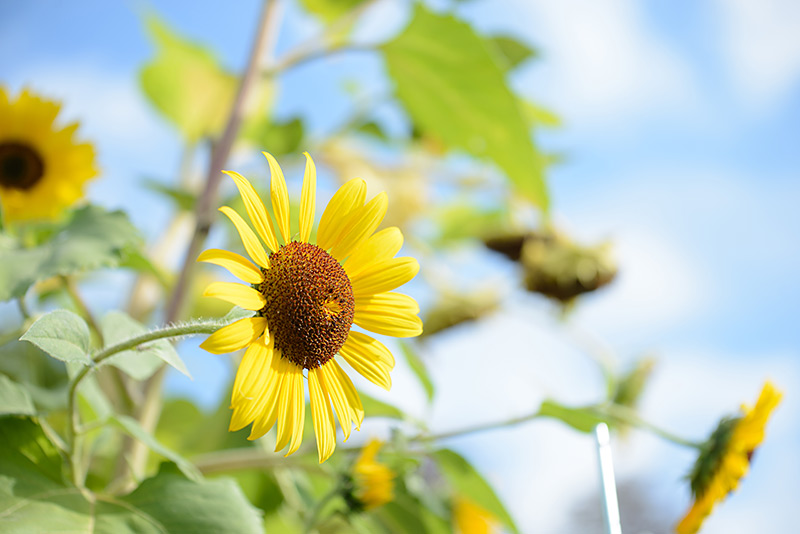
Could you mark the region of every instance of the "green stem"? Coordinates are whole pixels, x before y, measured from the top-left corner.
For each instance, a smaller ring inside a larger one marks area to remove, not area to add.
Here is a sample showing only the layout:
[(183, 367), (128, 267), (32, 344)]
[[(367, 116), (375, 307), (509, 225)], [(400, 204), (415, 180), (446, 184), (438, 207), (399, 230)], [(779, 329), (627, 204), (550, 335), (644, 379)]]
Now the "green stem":
[(459, 429), (435, 434), (429, 434), (421, 433), (414, 436), (409, 439), (410, 442), (426, 442), (435, 441), (477, 433), (511, 426), (515, 426), (532, 420), (540, 416), (538, 411), (529, 414), (504, 420), (474, 425)]
[(635, 410), (619, 404), (608, 403), (594, 407), (593, 411), (600, 416), (604, 416), (614, 421), (630, 425), (630, 426), (648, 431), (664, 439), (683, 446), (699, 449), (703, 449), (703, 444), (698, 442), (686, 439), (676, 435), (671, 432), (664, 429), (643, 419)]
[(320, 519), (322, 512), (327, 504), (341, 492), (341, 486), (338, 482), (334, 487), (334, 488), (321, 498), (316, 504), (314, 508), (308, 516), (304, 528), (304, 533), (309, 534), (314, 531)]

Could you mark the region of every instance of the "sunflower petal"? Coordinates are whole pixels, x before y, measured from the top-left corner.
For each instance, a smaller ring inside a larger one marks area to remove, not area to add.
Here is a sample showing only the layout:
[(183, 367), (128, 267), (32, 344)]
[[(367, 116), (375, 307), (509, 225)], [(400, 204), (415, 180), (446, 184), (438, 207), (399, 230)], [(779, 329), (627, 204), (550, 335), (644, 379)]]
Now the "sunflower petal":
[(258, 402), (254, 407), (253, 414), (254, 423), (248, 438), (250, 440), (258, 439), (268, 432), (276, 423), (280, 398), (279, 394), (288, 373), (289, 368), (292, 364), (286, 359), (282, 357), (279, 351), (273, 349), (270, 371), (270, 377), (265, 390)]
[(348, 337), (348, 339), (340, 350), (339, 353), (353, 369), (372, 382), (388, 391), (391, 389), (391, 380), (389, 367), (380, 362), (375, 356), (373, 352), (367, 349), (367, 346), (354, 342), (352, 337)]
[(249, 217), (262, 239), (273, 252), (278, 251), (278, 246), (271, 220), (260, 197), (256, 192), (251, 184), (248, 180), (238, 173), (230, 171), (221, 171), (225, 174), (231, 177), (235, 182)]
[(315, 165), (310, 155), (306, 151), (304, 154), (307, 159), (301, 197), (299, 226), (300, 230), (299, 241), (309, 243), (311, 232), (313, 226), (315, 214), (316, 182), (316, 170)]
[(269, 384), (271, 376), (270, 370), (272, 357), (272, 343), (264, 344), (262, 340), (258, 340), (247, 349), (238, 368), (231, 397), (231, 406), (233, 413), (229, 427), (229, 431), (237, 431), (246, 426), (253, 421), (255, 412), (255, 405), (262, 401)]
[(200, 344), (200, 347), (214, 354), (223, 354), (233, 352), (251, 344), (265, 332), (267, 322), (265, 318), (261, 317), (252, 317), (250, 318), (244, 318), (223, 327), (210, 335), (204, 342)]
[(246, 251), (255, 262), (262, 267), (269, 268), (270, 264), (265, 251), (255, 234), (236, 211), (227, 206), (223, 206), (218, 209), (229, 218), (236, 228), (242, 240)]
[(361, 245), (353, 250), (352, 254), (347, 258), (343, 264), (348, 276), (352, 279), (364, 270), (376, 263), (391, 259), (401, 249), (403, 242), (403, 236), (398, 227), (390, 227), (379, 231), (371, 236)]
[(270, 189), (272, 206), (278, 227), (284, 242), (288, 244), (290, 240), (290, 212), (288, 191), (283, 173), (276, 159), (269, 153), (263, 152), (269, 163), (271, 175)]
[(254, 265), (248, 260), (238, 254), (229, 251), (218, 249), (208, 249), (199, 255), (196, 261), (211, 263), (225, 268), (235, 276), (245, 282), (252, 284), (257, 284), (263, 281), (263, 275), (260, 269)]
[(340, 235), (348, 220), (350, 214), (355, 210), (363, 206), (366, 195), (366, 181), (356, 178), (349, 181), (340, 187), (330, 200), (321, 217), (317, 233), (317, 245), (326, 251), (337, 244)]
[(396, 337), (414, 337), (422, 334), (422, 321), (416, 315), (419, 311), (418, 305), (412, 297), (397, 293), (380, 293), (366, 298), (356, 299), (355, 308), (354, 323), (367, 330), (380, 334)]
[(302, 439), (304, 409), (303, 380), (302, 368), (290, 362), (281, 386), (277, 420), (278, 425), (276, 446), (275, 451), (281, 450), (292, 440), (286, 456), (296, 451)]
[(413, 279), (419, 271), (419, 264), (416, 259), (407, 257), (389, 259), (375, 264), (366, 269), (355, 277), (351, 278), (353, 292), (356, 299), (393, 290)]
[(367, 240), (369, 236), (373, 234), (383, 220), (388, 207), (388, 199), (386, 193), (382, 192), (365, 205), (354, 212), (350, 216), (338, 242), (331, 250), (331, 255), (340, 261), (346, 258), (360, 245)]
[(212, 282), (204, 291), (203, 296), (217, 298), (241, 307), (247, 310), (257, 311), (264, 307), (266, 303), (265, 297), (258, 291), (249, 286), (237, 283), (229, 282)]
[(345, 441), (349, 437), (351, 429), (351, 422), (354, 422), (359, 430), (364, 417), (364, 410), (358, 394), (350, 378), (335, 359), (330, 359), (322, 368), (325, 388), (329, 393), (344, 433)]
[(331, 456), (335, 448), (336, 442), (335, 429), (332, 410), (328, 399), (328, 395), (322, 384), (323, 384), (319, 377), (321, 373), (320, 368), (309, 369), (308, 380), (310, 401), (319, 457), (319, 463), (322, 463)]
[(349, 343), (351, 348), (360, 352), (391, 370), (395, 368), (395, 359), (390, 350), (384, 344), (368, 335), (357, 331), (350, 331), (346, 344)]

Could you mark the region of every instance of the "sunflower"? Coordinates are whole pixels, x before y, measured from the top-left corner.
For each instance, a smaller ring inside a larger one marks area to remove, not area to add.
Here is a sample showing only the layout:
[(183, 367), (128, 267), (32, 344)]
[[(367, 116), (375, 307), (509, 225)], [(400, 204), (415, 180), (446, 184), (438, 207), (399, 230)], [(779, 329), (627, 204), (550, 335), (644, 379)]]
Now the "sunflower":
[(704, 446), (690, 476), (692, 491), (695, 499), (689, 511), (676, 527), (677, 534), (689, 534), (698, 532), (704, 520), (712, 511), (715, 505), (723, 500), (738, 487), (740, 480), (747, 474), (753, 454), (764, 438), (766, 424), (772, 412), (781, 400), (781, 393), (768, 381), (763, 387), (755, 406), (751, 410), (746, 406), (741, 407), (743, 413), (740, 417), (723, 419)]
[(490, 534), (499, 532), (499, 522), (495, 516), (471, 500), (461, 496), (457, 496), (454, 500), (452, 514), (453, 514), (454, 530), (455, 534)]
[(261, 437), (277, 423), (276, 452), (289, 445), (287, 456), (297, 450), (302, 440), (305, 404), (304, 378), (307, 382), (320, 463), (331, 456), (337, 442), (332, 406), (347, 440), (353, 422), (359, 429), (365, 413), (352, 381), (339, 364), (339, 357), (367, 379), (389, 391), (391, 384), (390, 372), (396, 361), (385, 345), (367, 334), (352, 329), (353, 325), (378, 334), (399, 337), (412, 337), (421, 334), (422, 325), (414, 298), (391, 291), (414, 278), (420, 267), (414, 258), (393, 258), (403, 244), (402, 233), (395, 226), (376, 232), (387, 210), (387, 198), (384, 192), (365, 203), (366, 185), (361, 178), (348, 181), (335, 193), (321, 217), (315, 243), (310, 239), (315, 217), (316, 171), (313, 161), (307, 153), (299, 216), (299, 235), (290, 235), (289, 199), (284, 176), (275, 158), (265, 152), (271, 171), (270, 195), (277, 231), (263, 203), (247, 179), (237, 173), (224, 171), (236, 184), (255, 232), (236, 211), (224, 205), (220, 210), (233, 222), (253, 263), (236, 253), (215, 249), (206, 250), (197, 260), (221, 265), (249, 285), (216, 281), (208, 286), (204, 295), (219, 298), (257, 313), (214, 332), (200, 347), (218, 355), (247, 347), (234, 381), (231, 404), (232, 411), (231, 432), (252, 424), (249, 440)]
[(67, 208), (83, 197), (84, 183), (97, 174), (94, 149), (90, 144), (76, 142), (73, 138), (79, 124), (74, 123), (59, 130), (54, 123), (60, 109), (60, 104), (43, 99), (24, 89), (15, 101), (11, 101), (5, 89), (0, 86), (0, 201), (5, 222), (56, 218)]
[(348, 500), (353, 500), (352, 508), (368, 510), (376, 508), (392, 501), (394, 497), (394, 482), (395, 474), (388, 466), (375, 460), (382, 443), (378, 440), (373, 439), (363, 448), (353, 467), (352, 485), (352, 491)]

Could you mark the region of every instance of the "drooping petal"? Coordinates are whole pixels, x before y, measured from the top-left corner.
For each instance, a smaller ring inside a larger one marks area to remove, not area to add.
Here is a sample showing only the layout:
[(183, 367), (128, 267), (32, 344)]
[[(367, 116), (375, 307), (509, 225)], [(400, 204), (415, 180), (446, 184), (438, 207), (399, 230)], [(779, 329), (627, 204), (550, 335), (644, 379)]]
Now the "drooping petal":
[(271, 174), (270, 190), (273, 210), (279, 230), (285, 244), (290, 242), (290, 212), (288, 191), (283, 173), (278, 163), (272, 155), (266, 152), (263, 152), (269, 163)]
[(363, 345), (352, 341), (352, 337), (348, 337), (348, 339), (340, 350), (339, 353), (353, 369), (372, 382), (388, 391), (391, 389), (391, 385), (390, 368), (379, 361), (377, 357)]
[(317, 233), (317, 245), (326, 251), (337, 244), (341, 232), (346, 225), (350, 214), (363, 206), (366, 196), (366, 181), (356, 178), (349, 181), (340, 187), (331, 199), (321, 217)]
[(261, 437), (269, 431), (276, 423), (280, 398), (280, 392), (286, 377), (292, 364), (287, 359), (282, 357), (280, 351), (274, 349), (271, 364), (271, 378), (266, 387), (266, 391), (264, 395), (254, 407), (254, 423), (248, 440), (253, 440)]
[(204, 342), (200, 344), (200, 347), (214, 354), (222, 354), (233, 352), (251, 344), (259, 337), (264, 334), (267, 322), (265, 318), (261, 317), (252, 317), (250, 318), (244, 318), (223, 327), (219, 329), (208, 337)]
[(364, 270), (376, 263), (391, 259), (401, 249), (403, 242), (403, 237), (401, 231), (396, 227), (390, 227), (381, 230), (369, 237), (368, 240), (353, 250), (352, 254), (347, 258), (343, 264), (348, 276), (352, 279)]
[(392, 353), (384, 344), (368, 335), (361, 332), (352, 331), (348, 334), (348, 338), (345, 345), (349, 344), (350, 348), (358, 351), (391, 370), (395, 368), (395, 359)]
[(246, 251), (255, 262), (262, 267), (269, 268), (270, 264), (266, 252), (253, 231), (245, 222), (238, 213), (229, 207), (225, 206), (218, 209), (231, 220), (236, 228), (241, 238)]
[[(360, 426), (360, 421), (363, 420), (363, 408), (360, 417), (354, 406), (350, 405), (347, 395), (345, 391), (345, 387), (350, 387), (355, 393), (355, 390), (350, 379), (346, 374), (341, 372), (342, 380), (336, 370), (342, 371), (337, 362), (333, 358), (319, 368), (318, 378), (323, 388), (329, 395), (344, 435), (344, 441), (347, 441), (351, 432), (352, 422), (356, 422), (356, 426)], [(359, 402), (358, 395), (354, 393)]]
[(234, 180), (239, 191), (249, 217), (265, 244), (274, 252), (278, 250), (278, 246), (271, 220), (260, 197), (256, 192), (248, 180), (238, 173), (230, 171), (221, 171)]
[(265, 297), (258, 291), (249, 286), (242, 284), (230, 282), (212, 282), (204, 291), (203, 296), (217, 298), (241, 307), (247, 310), (251, 310), (256, 311), (262, 309), (266, 303)]
[(382, 192), (361, 208), (351, 214), (338, 242), (331, 250), (331, 255), (339, 261), (344, 260), (376, 230), (385, 216), (388, 206), (388, 199), (386, 193)]
[(377, 263), (364, 270), (356, 276), (350, 278), (355, 299), (366, 297), (376, 294), (391, 291), (406, 283), (415, 277), (419, 270), (419, 264), (416, 259), (408, 257), (394, 258)]
[(372, 332), (395, 337), (413, 337), (422, 334), (422, 322), (416, 315), (419, 311), (418, 305), (412, 297), (396, 293), (381, 293), (365, 298), (355, 300), (355, 307), (354, 324)]
[(316, 185), (316, 169), (313, 160), (309, 154), (305, 151), (306, 165), (301, 197), (299, 227), (300, 231), (299, 238), (301, 242), (309, 242), (314, 221), (315, 213)]
[(286, 456), (296, 451), (301, 442), (304, 423), (304, 410), (305, 406), (304, 397), (302, 368), (290, 362), (288, 371), (285, 376), (281, 385), (280, 398), (278, 405), (276, 452), (282, 449), (288, 444), (290, 445)]
[(273, 349), (273, 343), (265, 344), (262, 340), (258, 340), (247, 349), (238, 368), (231, 396), (231, 406), (233, 412), (229, 428), (230, 431), (237, 431), (246, 426), (253, 421), (254, 405), (258, 403), (266, 393), (271, 375), (270, 371)]
[(263, 279), (263, 275), (260, 269), (254, 265), (248, 260), (238, 254), (229, 251), (218, 249), (208, 249), (199, 255), (197, 261), (205, 262), (215, 264), (225, 268), (235, 276), (245, 282), (252, 284), (259, 284)]
[(319, 463), (322, 463), (329, 458), (335, 449), (336, 441), (335, 429), (332, 410), (328, 399), (328, 395), (319, 376), (321, 373), (320, 368), (309, 369), (308, 375), (308, 379), (310, 398), (310, 402), (318, 450)]

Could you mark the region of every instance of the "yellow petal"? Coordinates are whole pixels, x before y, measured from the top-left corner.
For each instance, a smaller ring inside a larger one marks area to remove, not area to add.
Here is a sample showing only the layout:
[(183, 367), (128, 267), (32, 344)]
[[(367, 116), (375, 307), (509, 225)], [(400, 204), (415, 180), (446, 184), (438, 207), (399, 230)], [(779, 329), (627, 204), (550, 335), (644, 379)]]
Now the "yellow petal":
[(328, 400), (328, 396), (319, 377), (321, 373), (320, 368), (309, 369), (308, 379), (310, 398), (310, 404), (312, 411), (312, 415), (318, 450), (319, 463), (322, 463), (331, 456), (335, 448), (336, 442), (335, 429), (332, 410)]
[(412, 297), (397, 293), (380, 293), (366, 298), (356, 299), (354, 320), (355, 324), (372, 332), (395, 337), (413, 337), (422, 333), (422, 322), (416, 315), (419, 311), (418, 305)]
[(264, 398), (267, 393), (270, 381), (273, 374), (270, 370), (273, 357), (273, 343), (265, 344), (262, 338), (251, 345), (245, 353), (237, 371), (231, 398), (231, 406), (233, 413), (229, 427), (229, 431), (237, 431), (251, 423), (255, 419), (257, 412), (257, 405), (264, 402)]
[(232, 221), (238, 232), (244, 245), (246, 251), (255, 262), (262, 267), (269, 268), (270, 264), (266, 252), (253, 231), (245, 222), (238, 213), (229, 207), (224, 206), (218, 209), (227, 216)]
[(290, 240), (290, 226), (289, 199), (288, 192), (284, 176), (278, 163), (272, 155), (266, 152), (263, 152), (269, 163), (271, 174), (271, 183), (270, 187), (273, 212), (275, 216), (278, 227), (284, 242), (288, 244)]
[(399, 251), (403, 243), (403, 237), (401, 231), (396, 227), (390, 227), (379, 231), (368, 238), (368, 240), (354, 250), (350, 256), (346, 259), (343, 265), (348, 276), (351, 280), (364, 270), (376, 263), (390, 259)]
[(261, 317), (243, 318), (219, 329), (208, 337), (204, 342), (200, 344), (200, 347), (214, 354), (221, 354), (233, 352), (251, 344), (264, 333), (267, 322), (265, 318)]
[(395, 359), (390, 350), (384, 344), (368, 335), (357, 331), (351, 331), (348, 336), (346, 343), (352, 349), (358, 351), (371, 359), (376, 361), (390, 370), (395, 367)]
[(365, 346), (358, 343), (354, 343), (352, 337), (348, 337), (348, 339), (340, 350), (339, 353), (353, 369), (372, 382), (388, 391), (391, 389), (391, 379), (389, 371), (389, 367), (383, 364), (374, 356), (373, 352), (367, 350)]
[(230, 171), (221, 171), (234, 180), (242, 198), (249, 217), (262, 239), (273, 252), (278, 251), (278, 246), (271, 220), (260, 197), (256, 192), (248, 180), (238, 173)]
[(357, 299), (393, 290), (413, 279), (419, 271), (419, 264), (416, 259), (408, 257), (394, 258), (377, 263), (366, 269), (351, 280), (354, 296)]
[(354, 422), (359, 430), (364, 417), (364, 409), (357, 392), (350, 378), (335, 359), (331, 359), (322, 366), (325, 388), (329, 393), (344, 433), (345, 442), (348, 438), (351, 430), (351, 422)]
[(288, 371), (284, 377), (281, 387), (277, 421), (278, 425), (277, 433), (276, 452), (284, 448), (291, 439), (289, 449), (286, 456), (296, 451), (301, 442), (304, 423), (304, 409), (305, 405), (304, 398), (302, 368), (290, 362)]
[(368, 203), (351, 214), (338, 242), (331, 250), (331, 255), (338, 260), (344, 260), (360, 245), (372, 235), (381, 223), (386, 213), (388, 206), (388, 201), (386, 193), (382, 192), (375, 197)]
[(302, 242), (309, 242), (315, 215), (316, 181), (316, 171), (314, 163), (310, 155), (306, 151), (304, 154), (307, 160), (303, 183), (300, 207), (300, 216), (299, 225), (300, 231), (299, 240)]
[(331, 199), (321, 217), (317, 233), (317, 245), (326, 251), (337, 244), (340, 235), (347, 222), (351, 213), (363, 206), (366, 195), (366, 181), (356, 178), (349, 181), (340, 187)]
[(254, 408), (254, 422), (250, 435), (247, 439), (251, 440), (259, 438), (268, 432), (276, 423), (280, 398), (279, 394), (283, 385), (285, 378), (289, 374), (289, 369), (292, 364), (287, 359), (282, 357), (279, 351), (275, 350), (273, 353), (270, 372), (270, 377), (265, 389), (265, 393)]
[(199, 255), (197, 261), (205, 262), (215, 264), (225, 268), (235, 276), (245, 282), (252, 284), (257, 284), (263, 281), (263, 275), (260, 269), (254, 265), (248, 260), (238, 254), (229, 251), (218, 249), (208, 249)]
[(264, 296), (258, 291), (249, 286), (237, 283), (227, 282), (212, 282), (204, 291), (203, 296), (217, 298), (241, 307), (248, 310), (256, 311), (262, 309), (266, 303)]

